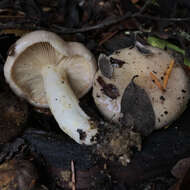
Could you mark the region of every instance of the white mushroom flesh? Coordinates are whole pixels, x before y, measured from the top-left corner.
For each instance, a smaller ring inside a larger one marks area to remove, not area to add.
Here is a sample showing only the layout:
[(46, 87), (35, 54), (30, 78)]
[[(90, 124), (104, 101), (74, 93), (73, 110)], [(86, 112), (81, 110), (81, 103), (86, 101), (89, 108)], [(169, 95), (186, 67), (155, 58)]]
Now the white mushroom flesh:
[(77, 142), (81, 144), (84, 141), (86, 145), (90, 145), (97, 132), (97, 129), (95, 128), (93, 123), (88, 116), (84, 113), (82, 109), (80, 108), (79, 103), (75, 95), (69, 85), (65, 74), (65, 77), (61, 76), (60, 75), (53, 66), (45, 66), (42, 70), (42, 75), (44, 83), (44, 86), (49, 107), (51, 111), (59, 125), (60, 128)]

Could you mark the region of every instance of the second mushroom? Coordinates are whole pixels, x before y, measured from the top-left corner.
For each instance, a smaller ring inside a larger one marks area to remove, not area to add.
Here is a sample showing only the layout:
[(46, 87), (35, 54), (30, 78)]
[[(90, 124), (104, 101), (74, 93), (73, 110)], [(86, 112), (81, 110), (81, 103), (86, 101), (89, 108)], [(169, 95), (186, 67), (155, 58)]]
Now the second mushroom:
[(14, 92), (21, 97), (26, 99), (35, 106), (45, 108), (49, 107), (61, 129), (77, 142), (81, 144), (91, 145), (96, 142), (95, 137), (97, 130), (94, 123), (79, 106), (78, 99), (88, 92), (92, 85), (92, 83), (96, 70), (96, 65), (95, 60), (90, 51), (81, 44), (76, 42), (65, 42), (60, 37), (53, 33), (45, 31), (35, 31), (25, 35), (14, 44), (13, 44), (8, 53), (8, 57), (5, 64), (4, 69), (5, 78)]
[(93, 88), (93, 96), (96, 104), (102, 114), (108, 119), (134, 129), (132, 130), (139, 132), (144, 135), (150, 134), (154, 129), (158, 129), (167, 126), (181, 115), (186, 107), (190, 96), (189, 79), (179, 61), (167, 52), (160, 49), (147, 46), (143, 46), (144, 49), (140, 51), (139, 47), (127, 48), (116, 51), (111, 55), (107, 57), (106, 55), (100, 55), (98, 65), (99, 63), (100, 70), (96, 73)]

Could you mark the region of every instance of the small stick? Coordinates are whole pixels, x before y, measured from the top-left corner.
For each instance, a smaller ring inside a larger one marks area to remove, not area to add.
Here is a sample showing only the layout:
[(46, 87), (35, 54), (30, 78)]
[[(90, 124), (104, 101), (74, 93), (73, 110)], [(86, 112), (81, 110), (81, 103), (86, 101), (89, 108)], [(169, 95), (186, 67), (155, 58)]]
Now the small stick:
[(100, 46), (113, 37), (118, 31), (115, 31), (107, 35), (104, 39), (99, 42), (98, 46)]
[(164, 89), (166, 89), (168, 81), (170, 75), (175, 62), (176, 61), (172, 59), (168, 68), (164, 77), (163, 86)]
[(72, 179), (72, 190), (76, 190), (76, 186), (75, 175), (75, 171), (74, 162), (75, 161), (71, 160), (71, 165)]
[(164, 89), (156, 76), (151, 72), (150, 71), (150, 75), (152, 79), (160, 90), (164, 91)]

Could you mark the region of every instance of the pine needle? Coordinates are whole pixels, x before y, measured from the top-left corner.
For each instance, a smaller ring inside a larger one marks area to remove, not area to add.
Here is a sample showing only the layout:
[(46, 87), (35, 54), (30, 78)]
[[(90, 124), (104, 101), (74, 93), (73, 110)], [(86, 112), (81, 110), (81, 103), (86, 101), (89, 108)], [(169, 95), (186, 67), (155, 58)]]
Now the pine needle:
[(175, 60), (172, 59), (168, 68), (164, 77), (163, 85), (164, 91), (166, 89), (168, 82), (169, 77), (172, 71), (175, 61)]
[(150, 71), (150, 75), (153, 81), (157, 86), (160, 90), (164, 91), (164, 89), (157, 77), (151, 72)]

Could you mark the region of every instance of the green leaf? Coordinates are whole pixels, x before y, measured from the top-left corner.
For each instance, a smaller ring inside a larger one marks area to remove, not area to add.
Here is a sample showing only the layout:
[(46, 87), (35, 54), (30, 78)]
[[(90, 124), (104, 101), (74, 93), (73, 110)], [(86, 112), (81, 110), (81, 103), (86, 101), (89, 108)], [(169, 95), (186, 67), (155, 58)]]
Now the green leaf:
[(184, 60), (184, 64), (190, 67), (190, 59), (189, 59), (185, 57)]
[[(184, 50), (173, 44), (165, 40), (160, 39), (155, 37), (150, 36), (149, 38), (148, 36), (147, 42), (154, 47), (156, 47), (162, 49), (168, 48), (181, 54), (184, 56), (185, 56), (185, 50)], [(184, 57), (184, 64), (190, 67), (190, 59), (186, 57)]]

